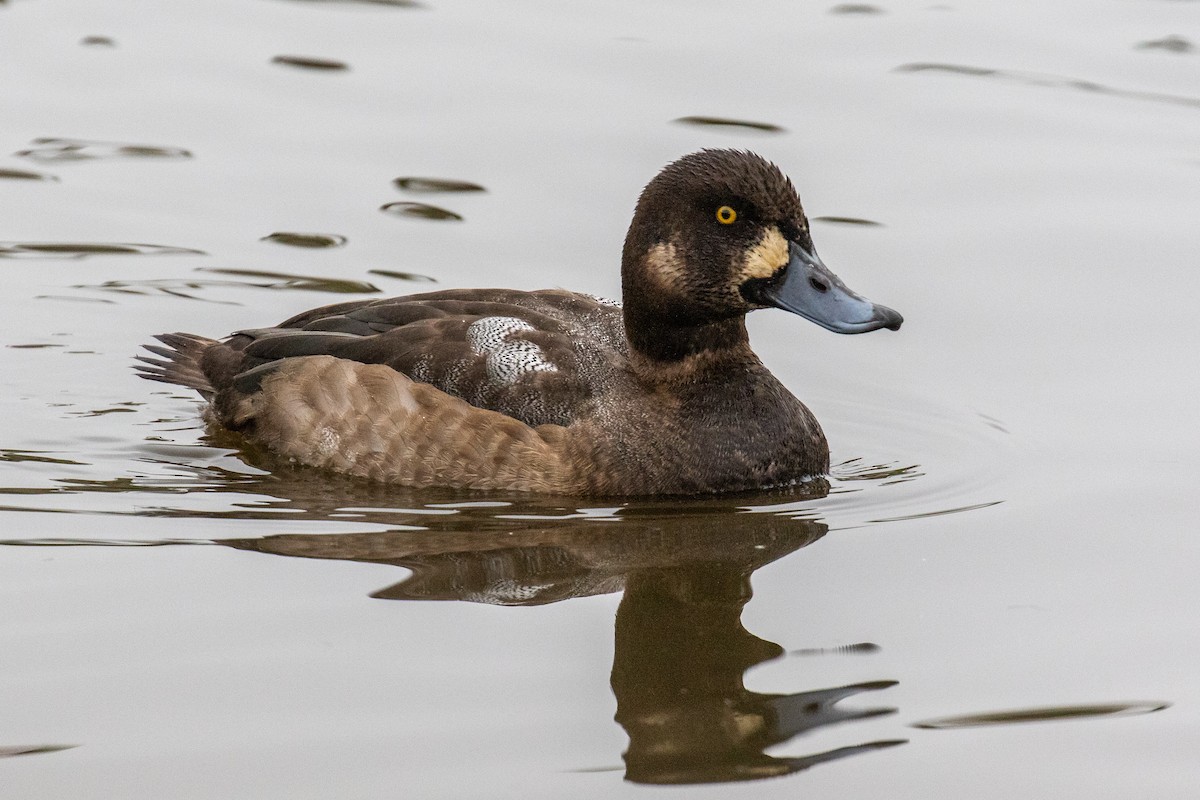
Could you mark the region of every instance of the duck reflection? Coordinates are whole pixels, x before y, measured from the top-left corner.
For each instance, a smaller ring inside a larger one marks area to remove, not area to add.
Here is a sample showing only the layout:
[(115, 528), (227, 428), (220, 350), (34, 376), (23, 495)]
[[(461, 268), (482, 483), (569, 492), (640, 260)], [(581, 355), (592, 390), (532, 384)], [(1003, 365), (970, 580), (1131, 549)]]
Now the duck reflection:
[(461, 514), (425, 518), (425, 529), (334, 535), (285, 535), (222, 542), (237, 548), (281, 555), (392, 564), (412, 570), (410, 577), (372, 595), (391, 600), (454, 600), (512, 606), (537, 605), (597, 594), (624, 591), (616, 618), (615, 651), (611, 682), (617, 701), (616, 720), (627, 732), (630, 744), (624, 756), (627, 780), (640, 783), (677, 784), (751, 780), (793, 773), (823, 762), (902, 743), (898, 741), (873, 741), (803, 756), (773, 756), (765, 750), (820, 727), (895, 712), (892, 708), (843, 709), (839, 700), (895, 685), (889, 680), (786, 694), (757, 693), (744, 688), (743, 675), (752, 666), (783, 656), (783, 647), (750, 634), (741, 624), (741, 611), (751, 597), (750, 577), (756, 569), (818, 541), (828, 530), (822, 522), (796, 517), (795, 501), (822, 495), (828, 488), (822, 484), (786, 496), (633, 504), (600, 516), (557, 506), (538, 509), (523, 499), (520, 508), (460, 506), (459, 511), (488, 520), (479, 530), (465, 531)]
[(847, 710), (836, 706), (839, 700), (862, 692), (893, 686), (890, 680), (791, 694), (762, 694), (745, 689), (742, 676), (751, 666), (782, 656), (783, 649), (746, 631), (739, 620), (743, 606), (750, 598), (749, 571), (728, 563), (703, 563), (666, 569), (649, 569), (629, 576), (616, 621), (616, 643), (612, 684), (618, 703), (616, 718), (631, 738), (625, 755), (626, 777), (633, 782), (675, 784), (759, 779), (793, 773), (819, 763), (902, 742), (878, 741), (800, 757), (774, 757), (763, 751), (809, 730), (842, 721), (893, 713), (894, 709)]

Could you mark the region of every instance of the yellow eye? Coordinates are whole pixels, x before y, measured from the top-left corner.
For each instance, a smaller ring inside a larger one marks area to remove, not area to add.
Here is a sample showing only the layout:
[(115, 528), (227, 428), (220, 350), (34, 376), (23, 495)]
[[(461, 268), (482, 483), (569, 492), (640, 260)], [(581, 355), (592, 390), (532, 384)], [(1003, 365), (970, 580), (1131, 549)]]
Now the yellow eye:
[(738, 215), (735, 209), (727, 205), (725, 205), (718, 208), (716, 212), (716, 219), (721, 223), (727, 225), (734, 223), (737, 219)]

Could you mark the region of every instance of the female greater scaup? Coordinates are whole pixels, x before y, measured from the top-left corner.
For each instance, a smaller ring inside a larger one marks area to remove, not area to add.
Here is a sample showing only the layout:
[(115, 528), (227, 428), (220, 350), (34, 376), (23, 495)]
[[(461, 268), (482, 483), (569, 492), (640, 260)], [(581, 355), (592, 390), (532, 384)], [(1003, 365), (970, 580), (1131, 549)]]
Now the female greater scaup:
[(645, 495), (735, 491), (788, 484), (828, 471), (828, 445), (816, 419), (761, 363), (749, 347), (745, 313), (769, 306), (785, 309), (838, 333), (900, 328), (901, 315), (852, 293), (817, 257), (794, 185), (774, 165), (749, 151), (705, 150), (674, 161), (649, 182), (638, 202), (622, 253), (622, 304), (564, 290), (463, 289), (331, 305), (301, 313), (275, 327), (239, 331), (222, 342), (184, 333), (162, 335), (138, 367), (145, 378), (191, 387), (209, 400), (211, 419), (296, 462), (397, 484), (586, 495)]

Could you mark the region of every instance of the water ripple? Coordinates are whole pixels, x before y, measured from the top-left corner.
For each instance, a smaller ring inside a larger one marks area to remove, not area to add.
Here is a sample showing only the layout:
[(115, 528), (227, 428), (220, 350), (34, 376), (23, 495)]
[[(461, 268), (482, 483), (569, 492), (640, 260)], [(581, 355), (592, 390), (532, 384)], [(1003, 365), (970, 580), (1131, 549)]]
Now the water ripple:
[(785, 128), (775, 124), (766, 122), (742, 120), (715, 116), (695, 115), (677, 118), (673, 122), (689, 125), (721, 128), (726, 127), (741, 128), (771, 133), (780, 133), (785, 132)]
[(66, 750), (78, 747), (78, 745), (70, 744), (46, 744), (48, 745), (5, 746), (0, 744), (0, 758), (5, 758), (18, 756), (42, 754)]
[(439, 207), (423, 203), (406, 201), (387, 203), (379, 208), (383, 212), (399, 216), (439, 221), (460, 221), (464, 218), (458, 213)]
[(951, 729), (1087, 718), (1137, 715), (1153, 713), (1169, 708), (1172, 703), (1159, 701), (1144, 701), (1140, 702), (1055, 706), (999, 711), (938, 718), (911, 724), (915, 729)]
[(347, 242), (347, 237), (335, 234), (306, 233), (290, 232), (273, 232), (260, 240), (295, 247), (316, 249), (323, 248), (332, 248), (344, 246)]
[(272, 63), (309, 70), (327, 72), (345, 71), (349, 69), (348, 63), (337, 60), (303, 56), (277, 55), (271, 59)]
[(1093, 81), (1049, 74), (941, 63), (908, 63), (895, 68), (895, 72), (914, 73), (941, 73), (975, 77), (992, 78), (1041, 87), (1062, 88), (1127, 99), (1141, 100), (1196, 108), (1200, 108), (1200, 98), (1181, 95), (1115, 88)]
[(25, 170), (11, 169), (0, 169), (0, 179), (15, 180), (26, 180), (55, 182), (59, 180), (58, 177), (50, 174)]
[(1001, 475), (1012, 468), (1012, 442), (1000, 423), (968, 409), (945, 407), (930, 398), (916, 397), (875, 400), (873, 392), (866, 388), (819, 401), (836, 454), (847, 453), (830, 468), (830, 496), (813, 503), (810, 510), (838, 530), (875, 524), (892, 523), (985, 509), (1004, 502)]
[(184, 299), (235, 305), (241, 305), (234, 301), (200, 297), (196, 291), (224, 287), (311, 291), (344, 294), (372, 294), (382, 292), (377, 286), (369, 282), (340, 278), (306, 276), (281, 272), (219, 268), (198, 268), (202, 272), (240, 277), (264, 279), (247, 281), (179, 278), (132, 280), (111, 280), (96, 284), (78, 284), (71, 288), (123, 294), (146, 295), (161, 294)]
[(417, 177), (397, 177), (393, 182), (396, 187), (403, 191), (418, 193), (461, 192), (482, 192), (486, 191), (485, 187), (476, 183), (461, 180)]
[(405, 281), (416, 282), (425, 282), (436, 283), (437, 279), (426, 275), (415, 273), (376, 269), (370, 269), (367, 274), (378, 275), (382, 277)]
[(204, 251), (188, 248), (150, 244), (130, 243), (13, 242), (0, 242), (0, 258), (21, 259), (79, 259), (101, 255), (164, 255), (187, 254), (207, 255)]
[(1147, 41), (1141, 43), (1137, 45), (1137, 49), (1144, 50), (1157, 50), (1177, 54), (1189, 53), (1195, 50), (1195, 45), (1185, 38), (1177, 35), (1169, 35), (1160, 39)]
[(814, 217), (809, 221), (817, 221), (836, 224), (850, 225), (872, 227), (882, 227), (883, 223), (863, 218), (844, 216), (820, 216)]
[(364, 5), (401, 8), (423, 8), (423, 5), (415, 0), (290, 0), (290, 2), (330, 5)]
[(15, 155), (41, 162), (74, 162), (78, 161), (121, 158), (154, 159), (186, 159), (194, 157), (191, 152), (183, 148), (164, 146), (50, 137), (43, 137), (32, 140), (34, 147), (19, 151)]

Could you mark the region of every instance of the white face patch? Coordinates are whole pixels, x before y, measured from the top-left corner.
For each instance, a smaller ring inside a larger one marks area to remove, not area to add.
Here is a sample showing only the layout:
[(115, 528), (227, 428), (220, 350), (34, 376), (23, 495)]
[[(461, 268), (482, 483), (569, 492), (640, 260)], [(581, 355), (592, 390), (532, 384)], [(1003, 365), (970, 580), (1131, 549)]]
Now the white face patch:
[(759, 242), (747, 251), (742, 270), (738, 273), (739, 283), (756, 278), (769, 278), (789, 262), (789, 244), (777, 227), (772, 226), (765, 230)]
[(494, 383), (504, 386), (512, 385), (529, 373), (554, 371), (558, 368), (548, 360), (540, 347), (527, 339), (513, 338), (514, 334), (536, 329), (527, 322), (515, 317), (484, 317), (471, 324), (467, 331), (468, 342), (475, 353), (485, 358), (488, 377)]
[(687, 290), (687, 271), (684, 264), (680, 262), (675, 246), (670, 243), (661, 243), (655, 245), (648, 251), (645, 262), (648, 268), (648, 276), (656, 283), (672, 294)]

